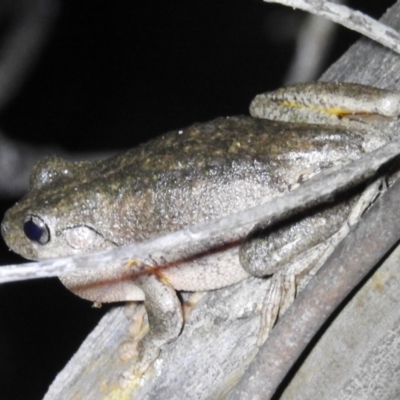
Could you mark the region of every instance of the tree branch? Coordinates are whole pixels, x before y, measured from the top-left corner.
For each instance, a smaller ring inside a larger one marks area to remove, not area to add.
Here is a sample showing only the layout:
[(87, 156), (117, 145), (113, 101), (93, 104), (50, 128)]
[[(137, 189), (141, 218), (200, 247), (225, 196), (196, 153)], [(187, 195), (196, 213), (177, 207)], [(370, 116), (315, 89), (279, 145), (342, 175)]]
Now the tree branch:
[(363, 35), (389, 48), (400, 54), (400, 36), (397, 31), (387, 26), (360, 12), (351, 9), (346, 6), (323, 0), (262, 0), (269, 3), (278, 3), (289, 7), (301, 9), (310, 13), (324, 17), (332, 21), (342, 25)]

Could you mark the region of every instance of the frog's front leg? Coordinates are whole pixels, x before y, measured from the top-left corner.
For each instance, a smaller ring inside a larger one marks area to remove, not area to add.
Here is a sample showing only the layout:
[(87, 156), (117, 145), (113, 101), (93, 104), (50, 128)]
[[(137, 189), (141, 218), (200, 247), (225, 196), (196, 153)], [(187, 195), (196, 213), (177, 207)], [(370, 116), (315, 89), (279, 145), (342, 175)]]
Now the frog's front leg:
[(136, 378), (139, 378), (155, 360), (158, 356), (162, 346), (176, 339), (181, 331), (183, 324), (183, 316), (181, 304), (174, 289), (169, 283), (166, 278), (159, 274), (153, 273), (149, 273), (140, 277), (135, 280), (135, 284), (141, 288), (145, 295), (144, 305), (146, 309), (150, 328), (150, 332), (142, 339), (138, 346), (139, 354), (131, 369), (126, 371), (122, 376), (120, 380), (121, 387), (124, 387)]

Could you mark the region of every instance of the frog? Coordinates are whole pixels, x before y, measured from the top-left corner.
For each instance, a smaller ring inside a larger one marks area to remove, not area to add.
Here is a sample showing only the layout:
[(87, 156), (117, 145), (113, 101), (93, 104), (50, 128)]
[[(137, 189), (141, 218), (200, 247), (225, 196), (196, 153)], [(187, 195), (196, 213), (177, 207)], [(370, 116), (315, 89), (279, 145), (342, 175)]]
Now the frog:
[[(295, 85), (257, 96), (250, 105), (250, 116), (221, 117), (164, 134), (128, 151), (105, 160), (72, 162), (52, 155), (42, 160), (32, 169), (29, 192), (7, 212), (1, 224), (1, 233), (9, 248), (28, 259), (37, 260), (95, 252), (140, 242), (196, 224), (212, 220), (259, 205), (293, 190), (304, 182), (322, 171), (344, 166), (390, 141), (392, 137), (380, 126), (400, 115), (400, 95), (392, 91), (351, 83), (316, 82)], [(282, 309), (288, 308), (282, 298), (289, 296), (289, 305), (295, 294), (295, 276), (323, 262), (332, 247), (333, 239), (340, 240), (354, 222), (376, 197), (380, 185), (376, 183), (362, 195), (354, 193), (278, 224), (258, 226), (235, 237), (227, 237), (225, 241), (198, 256), (171, 264), (161, 265), (124, 280), (112, 268), (91, 272), (82, 271), (60, 276), (60, 280), (72, 292), (83, 298), (97, 303), (127, 301), (143, 302), (148, 316), (149, 332), (141, 341), (132, 366), (123, 377), (125, 382), (141, 376), (156, 359), (163, 346), (177, 339), (184, 325), (181, 303), (176, 291), (210, 291), (236, 284), (250, 277), (273, 280), (280, 293), (277, 301), (266, 296), (264, 316), (263, 342)]]

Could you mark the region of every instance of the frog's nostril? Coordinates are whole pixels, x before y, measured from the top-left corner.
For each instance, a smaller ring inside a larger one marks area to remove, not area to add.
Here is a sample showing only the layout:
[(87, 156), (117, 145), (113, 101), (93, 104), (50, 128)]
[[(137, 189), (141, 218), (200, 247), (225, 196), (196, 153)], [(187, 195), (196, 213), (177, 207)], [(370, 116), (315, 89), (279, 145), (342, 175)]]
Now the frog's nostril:
[(8, 222), (4, 219), (1, 224), (1, 233), (3, 237), (6, 235), (9, 230), (9, 226)]

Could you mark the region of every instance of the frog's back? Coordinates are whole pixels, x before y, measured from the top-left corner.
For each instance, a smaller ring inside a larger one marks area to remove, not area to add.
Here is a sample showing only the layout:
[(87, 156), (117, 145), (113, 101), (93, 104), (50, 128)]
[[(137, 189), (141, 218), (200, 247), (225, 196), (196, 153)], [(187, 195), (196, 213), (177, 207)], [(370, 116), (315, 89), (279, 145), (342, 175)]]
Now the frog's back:
[[(365, 132), (353, 132), (335, 127), (275, 122), (247, 117), (219, 118), (203, 124), (195, 124), (183, 130), (171, 132), (120, 155), (98, 162), (69, 163), (60, 159), (50, 159), (39, 164), (32, 173), (30, 193), (15, 207), (13, 212), (50, 215), (60, 232), (68, 227), (82, 225), (91, 227), (108, 240), (119, 245), (142, 240), (192, 224), (221, 217), (256, 205), (289, 190), (315, 171), (357, 158), (365, 151), (363, 147)], [(346, 153), (346, 160), (342, 161), (344, 148)]]
[[(288, 184), (292, 184), (291, 170), (296, 170), (293, 176), (297, 176), (301, 168), (318, 164), (323, 168), (336, 164), (342, 157), (344, 146), (348, 158), (357, 159), (364, 150), (364, 140), (359, 138), (368, 135), (367, 131), (353, 132), (345, 128), (331, 127), (306, 124), (293, 124), (240, 116), (238, 117), (219, 118), (209, 122), (195, 124), (183, 130), (173, 131), (98, 164), (92, 164), (91, 175), (100, 179), (109, 179), (114, 183), (119, 182), (123, 185), (128, 185), (134, 190), (142, 190), (161, 181), (175, 185), (193, 180), (217, 180), (223, 178), (230, 180), (237, 178), (248, 179), (255, 173), (263, 172), (261, 179), (269, 184), (274, 180), (274, 186), (282, 185), (281, 190), (285, 191)], [(375, 147), (384, 143), (386, 139), (379, 142)], [(282, 165), (286, 172), (282, 174)]]
[[(353, 132), (337, 128), (283, 123), (245, 117), (219, 118), (204, 124), (195, 124), (183, 130), (171, 132), (105, 162), (99, 175), (104, 182), (111, 182), (115, 194), (106, 196), (114, 202), (114, 226), (122, 226), (128, 221), (128, 231), (124, 229), (124, 243), (140, 240), (202, 221), (213, 219), (254, 206), (283, 193), (303, 180), (317, 169), (327, 168), (357, 158), (364, 152), (362, 135), (366, 132)], [(344, 148), (346, 152), (346, 160), (342, 161)], [(109, 186), (103, 190), (111, 190)]]

